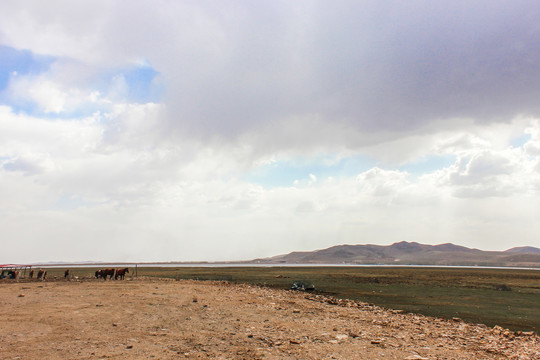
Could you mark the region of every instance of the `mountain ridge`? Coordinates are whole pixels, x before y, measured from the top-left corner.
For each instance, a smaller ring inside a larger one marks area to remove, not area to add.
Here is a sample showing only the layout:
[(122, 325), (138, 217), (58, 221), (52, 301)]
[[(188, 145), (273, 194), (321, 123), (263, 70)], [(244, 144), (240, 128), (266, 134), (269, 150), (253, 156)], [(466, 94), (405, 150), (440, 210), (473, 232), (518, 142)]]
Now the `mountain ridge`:
[(400, 241), (389, 245), (358, 244), (354, 245), (337, 245), (324, 249), (309, 251), (297, 251), (268, 258), (254, 260), (253, 262), (273, 264), (345, 264), (358, 265), (362, 264), (371, 265), (379, 264), (384, 265), (432, 265), (455, 266), (497, 266), (540, 267), (540, 249), (532, 246), (514, 247), (505, 251), (486, 251), (448, 243), (433, 245), (422, 244), (415, 242)]

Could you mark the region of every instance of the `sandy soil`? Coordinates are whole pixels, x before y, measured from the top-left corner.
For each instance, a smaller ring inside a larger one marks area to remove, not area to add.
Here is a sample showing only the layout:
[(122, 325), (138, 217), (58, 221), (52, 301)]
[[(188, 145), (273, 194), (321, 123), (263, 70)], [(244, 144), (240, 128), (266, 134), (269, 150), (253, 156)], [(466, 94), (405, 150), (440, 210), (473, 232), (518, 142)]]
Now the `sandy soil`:
[(209, 358), (220, 359), (540, 359), (540, 342), (537, 334), (527, 333), (518, 334), (502, 329), (464, 323), (458, 319), (444, 320), (386, 310), (363, 303), (250, 286), (215, 282), (173, 281), (154, 279), (138, 279), (121, 281), (78, 281), (24, 282), (0, 281), (0, 359), (184, 359)]

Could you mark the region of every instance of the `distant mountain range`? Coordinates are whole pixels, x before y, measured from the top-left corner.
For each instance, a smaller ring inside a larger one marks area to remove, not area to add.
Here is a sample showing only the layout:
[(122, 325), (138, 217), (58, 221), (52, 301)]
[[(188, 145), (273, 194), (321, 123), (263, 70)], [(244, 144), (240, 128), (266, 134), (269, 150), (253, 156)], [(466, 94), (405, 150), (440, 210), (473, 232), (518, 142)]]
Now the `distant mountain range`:
[(407, 242), (403, 241), (388, 246), (374, 245), (340, 245), (321, 250), (317, 250), (309, 252), (294, 252), (269, 258), (257, 259), (251, 262), (274, 264), (349, 264), (420, 265), (469, 266), (505, 266), (528, 267), (540, 267), (540, 249), (535, 247), (515, 247), (505, 251), (484, 251), (456, 245), (449, 243), (437, 245), (427, 245), (414, 242)]

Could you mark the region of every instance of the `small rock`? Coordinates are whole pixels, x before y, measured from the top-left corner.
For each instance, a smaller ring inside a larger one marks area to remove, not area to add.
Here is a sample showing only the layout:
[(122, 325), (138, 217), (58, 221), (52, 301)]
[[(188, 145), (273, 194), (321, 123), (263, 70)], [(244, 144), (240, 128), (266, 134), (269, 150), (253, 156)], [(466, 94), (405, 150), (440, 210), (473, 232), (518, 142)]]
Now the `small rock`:
[(429, 360), (429, 359), (416, 354), (414, 355), (412, 355), (404, 359), (407, 360)]
[(115, 323), (112, 324), (113, 327), (117, 327), (118, 325)]
[(372, 340), (371, 339), (371, 344), (377, 345), (382, 343), (382, 340), (376, 339)]
[(515, 336), (514, 332), (511, 331), (507, 329), (505, 329), (504, 333), (503, 331), (503, 336), (507, 338), (513, 338)]
[(25, 294), (19, 294), (18, 297), (25, 297)]
[(338, 340), (344, 340), (348, 338), (348, 335), (344, 334), (339, 334), (334, 337)]
[(497, 325), (491, 330), (492, 334), (497, 335), (499, 335), (504, 332), (504, 329), (501, 327)]
[(293, 312), (294, 313), (298, 313), (302, 312), (298, 309), (293, 309), (292, 313)]
[(128, 345), (127, 344), (126, 349), (132, 349), (133, 347), (133, 345)]

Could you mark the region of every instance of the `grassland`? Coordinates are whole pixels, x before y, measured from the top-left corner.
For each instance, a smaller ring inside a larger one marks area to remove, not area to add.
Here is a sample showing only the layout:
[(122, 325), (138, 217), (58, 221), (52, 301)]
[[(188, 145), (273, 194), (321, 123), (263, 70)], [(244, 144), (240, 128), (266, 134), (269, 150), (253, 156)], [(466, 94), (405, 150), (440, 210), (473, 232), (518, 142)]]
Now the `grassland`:
[[(485, 324), (489, 326), (499, 325), (514, 330), (540, 332), (540, 270), (490, 269), (423, 268), (395, 267), (154, 267), (138, 267), (138, 276), (152, 276), (179, 279), (219, 280), (255, 284), (277, 288), (288, 289), (294, 281), (304, 280), (313, 283), (318, 291), (337, 297), (354, 299), (393, 309), (399, 309), (431, 316), (449, 318), (458, 317), (470, 322)], [(80, 275), (89, 275), (96, 269), (76, 269), (76, 273), (86, 273)], [(57, 270), (57, 275), (64, 274), (62, 269), (52, 269), (48, 272), (53, 276)]]

